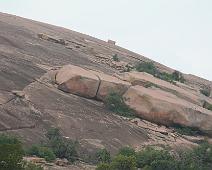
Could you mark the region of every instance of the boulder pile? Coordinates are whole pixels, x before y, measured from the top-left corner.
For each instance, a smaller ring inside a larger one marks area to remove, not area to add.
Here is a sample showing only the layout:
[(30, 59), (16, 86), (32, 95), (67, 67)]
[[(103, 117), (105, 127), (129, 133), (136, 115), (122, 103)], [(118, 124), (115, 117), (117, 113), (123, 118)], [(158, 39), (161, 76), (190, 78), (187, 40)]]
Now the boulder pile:
[(67, 65), (58, 70), (55, 77), (59, 89), (65, 92), (88, 98), (92, 98), (104, 101), (104, 98), (112, 92), (115, 92), (123, 96), (125, 103), (140, 117), (149, 121), (170, 126), (177, 125), (195, 128), (208, 134), (212, 135), (212, 112), (202, 107), (203, 103), (203, 100), (212, 103), (211, 98), (202, 98), (202, 96), (197, 94), (193, 91), (187, 91), (180, 87), (165, 81), (156, 78), (146, 73), (133, 72), (125, 73), (119, 76), (113, 76), (100, 72), (86, 69), (72, 65)]

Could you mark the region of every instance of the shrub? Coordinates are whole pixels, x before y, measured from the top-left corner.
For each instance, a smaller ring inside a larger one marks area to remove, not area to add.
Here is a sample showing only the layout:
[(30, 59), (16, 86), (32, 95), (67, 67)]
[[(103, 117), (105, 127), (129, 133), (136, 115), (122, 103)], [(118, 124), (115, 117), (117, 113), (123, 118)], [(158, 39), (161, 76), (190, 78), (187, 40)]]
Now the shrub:
[(47, 147), (36, 146), (32, 146), (28, 151), (27, 153), (30, 155), (35, 155), (42, 158), (45, 158), (46, 161), (52, 161), (56, 159), (56, 157), (52, 150), (53, 149), (51, 149)]
[(155, 76), (157, 74), (158, 70), (157, 69), (152, 62), (146, 62), (142, 63), (138, 63), (136, 66), (136, 70), (140, 72), (146, 72), (150, 74)]
[(117, 54), (113, 55), (113, 61), (119, 62), (120, 61)]
[(198, 135), (202, 135), (204, 133), (199, 130), (200, 129), (189, 127), (185, 127), (178, 125), (177, 125), (174, 127), (176, 132), (182, 135), (194, 136)]
[(161, 79), (165, 81), (171, 82), (171, 84), (174, 80), (172, 76), (172, 74), (169, 74), (165, 72), (161, 72), (163, 73), (158, 73), (156, 76), (156, 77)]
[(69, 140), (62, 137), (59, 131), (59, 129), (55, 128), (53, 128), (48, 131), (46, 135), (49, 140), (47, 146), (51, 148), (56, 156), (59, 158), (66, 158), (68, 161), (73, 162), (75, 161), (78, 156), (77, 152), (77, 148), (78, 142), (76, 141)]
[(118, 155), (129, 156), (127, 157), (131, 156), (135, 156), (136, 154), (135, 150), (133, 148), (129, 147), (124, 147), (120, 149)]
[(203, 108), (207, 109), (212, 111), (212, 104), (209, 103), (205, 101), (203, 105)]
[(2, 134), (4, 135), (0, 135), (0, 169), (5, 170), (21, 170), (22, 168), (22, 164), (21, 164), (24, 153), (21, 143), (17, 138), (9, 136)]
[(111, 170), (111, 165), (107, 163), (102, 163), (98, 165), (96, 169), (97, 170)]
[(140, 72), (146, 72), (152, 75), (165, 81), (167, 81), (173, 83), (174, 81), (178, 81), (184, 83), (185, 81), (184, 77), (183, 77), (182, 73), (178, 72), (180, 71), (175, 71), (171, 74), (164, 72), (160, 72), (155, 66), (152, 62), (146, 62), (144, 63), (140, 63), (136, 65), (136, 70)]
[(207, 108), (207, 109), (212, 111), (212, 105), (209, 105)]
[(142, 151), (137, 153), (136, 157), (137, 161), (137, 167), (140, 168), (145, 168), (143, 167), (148, 166), (152, 167), (152, 163), (155, 161), (159, 162), (160, 161), (165, 161), (172, 162), (174, 160), (171, 155), (170, 155), (168, 151), (162, 150), (157, 150), (150, 147), (148, 147)]
[(132, 156), (129, 157), (121, 155), (118, 155), (118, 156), (114, 158), (111, 164), (111, 168), (115, 170), (135, 170), (136, 168), (136, 158)]
[(208, 97), (210, 96), (211, 90), (210, 88), (203, 88), (205, 89), (201, 89), (200, 92), (204, 95)]
[(110, 163), (111, 159), (111, 157), (110, 152), (105, 149), (102, 149), (98, 151), (96, 155), (97, 159), (97, 162), (100, 163)]
[(203, 143), (203, 144), (191, 151), (185, 152), (184, 153), (180, 155), (179, 168), (179, 169), (184, 170), (211, 170), (212, 168), (212, 145), (207, 143)]
[(134, 116), (132, 110), (125, 104), (123, 99), (122, 96), (117, 93), (113, 92), (111, 93), (109, 93), (108, 97), (107, 95), (104, 101), (105, 104), (108, 109), (118, 114), (119, 115), (127, 117), (132, 117)]

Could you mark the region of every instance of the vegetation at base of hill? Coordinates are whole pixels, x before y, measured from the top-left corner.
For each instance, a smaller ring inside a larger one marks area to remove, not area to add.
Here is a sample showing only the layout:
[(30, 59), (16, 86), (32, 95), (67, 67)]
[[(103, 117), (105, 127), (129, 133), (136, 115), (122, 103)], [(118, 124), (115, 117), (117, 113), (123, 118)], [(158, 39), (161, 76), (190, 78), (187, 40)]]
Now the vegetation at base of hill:
[(27, 152), (28, 155), (34, 155), (38, 157), (43, 158), (47, 161), (50, 162), (55, 160), (56, 158), (55, 154), (54, 154), (52, 149), (47, 147), (35, 145), (30, 148), (29, 149)]
[(77, 141), (73, 141), (69, 139), (64, 138), (60, 133), (59, 129), (57, 128), (53, 128), (49, 130), (46, 135), (49, 140), (47, 146), (48, 146), (52, 149), (56, 156), (56, 157), (61, 158), (65, 158), (70, 162), (74, 162), (78, 157), (77, 149), (78, 143)]
[(24, 152), (22, 144), (16, 137), (10, 136), (3, 134), (1, 134), (0, 137), (0, 170), (40, 170), (44, 169), (39, 166), (29, 163), (24, 162), (23, 160)]
[(171, 74), (164, 72), (160, 72), (155, 66), (152, 62), (146, 62), (142, 63), (138, 63), (136, 66), (136, 70), (140, 72), (146, 72), (160, 79), (167, 81), (171, 83), (174, 83), (174, 81), (178, 81), (184, 83), (185, 81), (185, 80), (182, 75), (183, 74), (178, 71), (175, 71)]
[(113, 55), (113, 61), (119, 62), (120, 60), (117, 54)]
[(179, 157), (175, 157), (166, 150), (158, 150), (151, 147), (147, 147), (143, 151), (135, 152), (132, 148), (126, 147), (128, 148), (122, 148), (116, 156), (112, 159), (110, 163), (101, 163), (97, 166), (96, 170), (134, 170), (138, 168), (145, 170), (201, 170), (211, 170), (212, 168), (212, 145), (207, 143), (205, 143), (191, 150), (180, 153), (179, 152)]
[(107, 95), (104, 101), (104, 102), (106, 106), (110, 111), (114, 112), (119, 115), (121, 116), (128, 117), (135, 117), (135, 115), (134, 115), (132, 110), (124, 103), (124, 100), (121, 95), (115, 92), (111, 92), (111, 93), (108, 94), (110, 95)]
[(204, 88), (200, 90), (200, 93), (208, 97), (210, 96), (211, 90), (210, 88)]
[(51, 161), (55, 160), (56, 156), (58, 158), (66, 158), (69, 162), (73, 162), (77, 159), (78, 155), (77, 152), (77, 148), (78, 142), (76, 141), (69, 140), (62, 137), (58, 128), (51, 128), (46, 134), (47, 139), (48, 137), (48, 141), (40, 146), (39, 145), (35, 145), (28, 149), (27, 154), (30, 155), (35, 155), (42, 158), (45, 158), (46, 161)]
[(110, 163), (111, 161), (111, 157), (110, 152), (105, 149), (99, 149), (101, 150), (97, 151), (95, 158), (96, 156), (96, 162), (98, 163), (102, 163), (102, 164), (106, 163)]

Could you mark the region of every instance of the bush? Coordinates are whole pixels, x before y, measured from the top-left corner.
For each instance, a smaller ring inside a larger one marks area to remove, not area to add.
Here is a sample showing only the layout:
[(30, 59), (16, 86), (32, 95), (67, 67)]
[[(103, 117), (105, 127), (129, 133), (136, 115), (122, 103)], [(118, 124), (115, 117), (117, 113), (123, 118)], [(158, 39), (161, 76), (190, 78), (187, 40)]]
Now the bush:
[(113, 61), (119, 62), (120, 61), (117, 54), (113, 55)]
[(132, 156), (129, 157), (121, 155), (118, 155), (118, 156), (114, 158), (111, 164), (111, 168), (115, 170), (135, 170), (136, 168), (136, 158)]
[(50, 161), (50, 162), (55, 160), (56, 158), (55, 154), (53, 153), (52, 149), (51, 149), (47, 147), (36, 146), (32, 146), (28, 151), (27, 153), (30, 155), (35, 155), (42, 158), (45, 158), (46, 161)]
[(204, 95), (208, 97), (210, 96), (211, 90), (210, 88), (203, 88), (205, 89), (201, 89), (200, 92)]
[(107, 163), (102, 163), (98, 165), (96, 169), (97, 170), (111, 170), (111, 165)]
[(194, 136), (198, 135), (202, 135), (204, 133), (199, 130), (200, 129), (189, 127), (185, 127), (178, 125), (177, 125), (174, 127), (176, 132), (182, 135)]
[(205, 101), (203, 105), (203, 108), (207, 109), (212, 111), (212, 104), (209, 103)]
[(129, 147), (124, 147), (120, 149), (118, 155), (129, 156), (127, 157), (131, 156), (135, 156), (136, 154), (135, 150), (133, 148)]
[(185, 81), (184, 77), (183, 76), (181, 72), (180, 74), (180, 72), (175, 70), (172, 74), (172, 78), (173, 80), (178, 81), (182, 83), (186, 82)]
[(68, 161), (73, 162), (75, 161), (78, 156), (77, 152), (76, 148), (77, 149), (78, 142), (76, 141), (69, 140), (62, 137), (59, 131), (59, 129), (55, 128), (53, 128), (49, 130), (46, 135), (49, 140), (47, 146), (51, 148), (56, 156), (59, 158), (66, 158)]
[(207, 143), (203, 143), (203, 144), (198, 147), (197, 147), (193, 150), (188, 152), (184, 152), (184, 153), (180, 155), (179, 168), (182, 170), (211, 170), (212, 168), (212, 145)]
[(168, 151), (162, 150), (157, 150), (150, 147), (147, 148), (142, 151), (137, 153), (136, 157), (137, 161), (137, 167), (140, 168), (144, 168), (146, 166), (152, 167), (152, 163), (155, 161), (157, 162), (161, 161), (165, 161), (170, 162), (174, 161), (173, 157), (170, 155)]
[(157, 74), (156, 77), (168, 82), (173, 83), (174, 79), (173, 80), (172, 74), (169, 74), (165, 72), (164, 72)]
[(140, 72), (146, 72), (150, 74), (155, 76), (158, 72), (157, 68), (156, 68), (152, 62), (143, 62), (145, 63), (140, 63), (136, 65), (136, 70)]
[(0, 169), (3, 170), (21, 170), (22, 168), (22, 164), (21, 164), (24, 153), (21, 143), (17, 138), (9, 136), (2, 134), (4, 135), (0, 135)]
[(140, 63), (136, 65), (136, 70), (140, 72), (146, 72), (156, 77), (165, 81), (167, 81), (173, 83), (174, 81), (178, 81), (184, 83), (185, 81), (184, 77), (183, 77), (182, 73), (178, 72), (180, 71), (175, 71), (171, 74), (164, 72), (160, 72), (155, 66), (152, 62), (146, 62), (144, 63)]
[(122, 96), (117, 93), (113, 92), (112, 93), (108, 93), (110, 94), (105, 98), (104, 102), (107, 108), (113, 112), (114, 112), (121, 116), (130, 117), (134, 117), (132, 110), (125, 104), (123, 99)]
[(97, 161), (99, 163), (110, 163), (111, 161), (111, 159), (110, 152), (105, 149), (102, 149), (98, 151), (96, 155)]

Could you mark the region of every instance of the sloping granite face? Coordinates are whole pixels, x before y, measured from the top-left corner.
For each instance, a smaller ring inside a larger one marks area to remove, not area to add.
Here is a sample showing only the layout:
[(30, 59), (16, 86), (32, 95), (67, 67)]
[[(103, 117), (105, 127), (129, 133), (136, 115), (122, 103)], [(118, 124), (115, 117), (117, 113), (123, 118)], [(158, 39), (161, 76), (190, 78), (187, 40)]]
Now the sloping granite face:
[[(62, 92), (54, 85), (55, 77), (55, 71), (65, 65), (70, 64), (93, 70), (99, 71), (109, 75), (120, 72), (113, 63), (112, 58), (113, 54), (118, 54), (120, 60), (131, 65), (141, 61), (152, 61), (144, 56), (139, 55), (117, 46), (111, 45), (101, 40), (63, 28), (50, 25), (18, 17), (6, 14), (0, 13), (0, 132), (10, 133), (18, 135), (23, 138), (26, 146), (46, 139), (44, 135), (49, 128), (53, 126), (58, 127), (62, 130), (64, 136), (79, 140), (84, 148), (89, 148), (91, 152), (98, 148), (106, 147), (114, 154), (120, 147), (128, 145), (137, 148), (141, 147), (151, 140), (158, 141), (154, 133), (133, 124), (129, 121), (114, 115), (104, 108), (102, 103)], [(50, 41), (42, 39), (38, 36), (41, 32), (52, 37), (59, 37), (59, 42), (66, 42), (64, 43), (58, 43), (58, 41)], [(174, 70), (155, 62), (158, 69), (170, 72)], [(82, 149), (82, 154), (86, 153), (86, 149)], [(14, 93), (14, 91), (20, 91), (20, 93)], [(45, 75), (51, 73), (51, 75)]]

